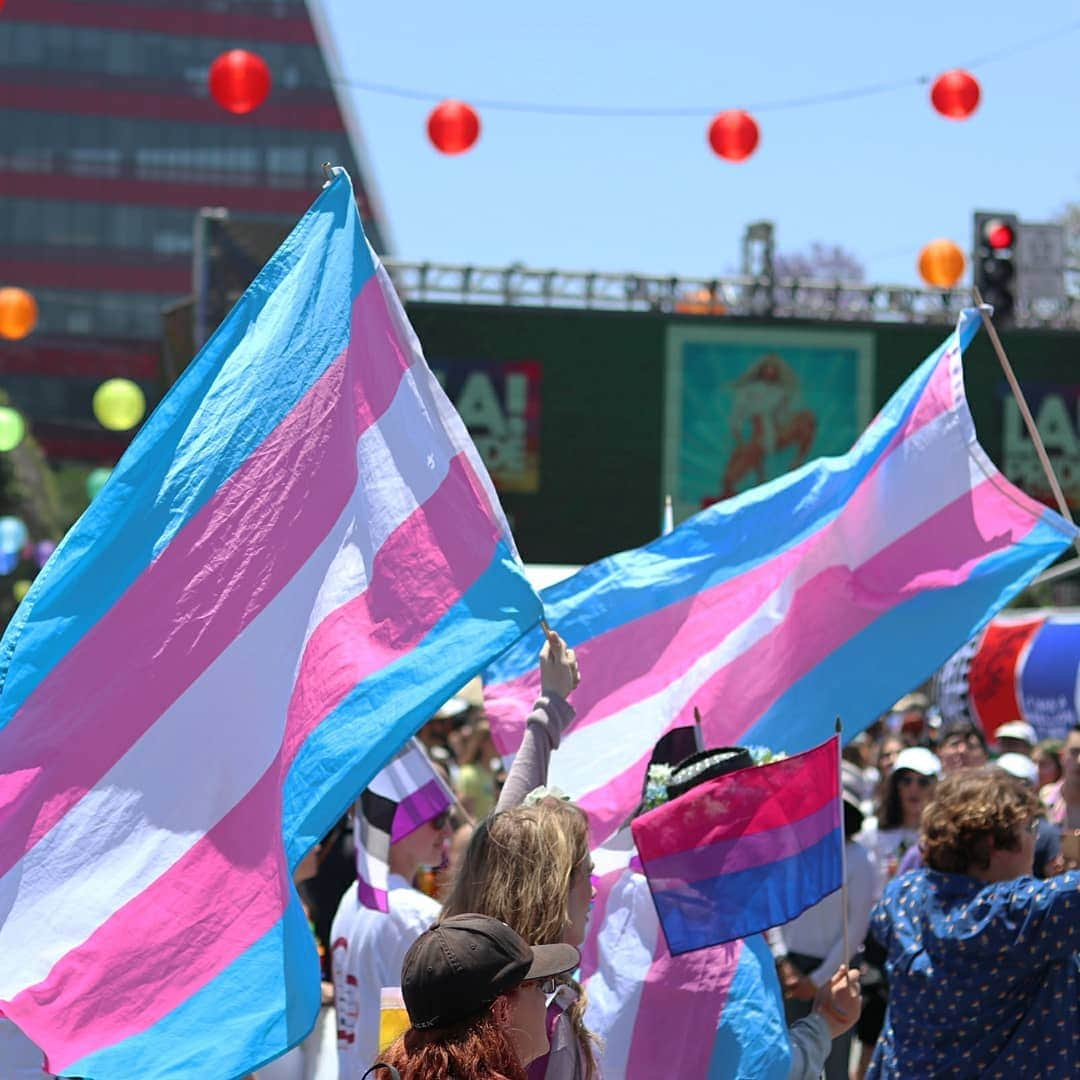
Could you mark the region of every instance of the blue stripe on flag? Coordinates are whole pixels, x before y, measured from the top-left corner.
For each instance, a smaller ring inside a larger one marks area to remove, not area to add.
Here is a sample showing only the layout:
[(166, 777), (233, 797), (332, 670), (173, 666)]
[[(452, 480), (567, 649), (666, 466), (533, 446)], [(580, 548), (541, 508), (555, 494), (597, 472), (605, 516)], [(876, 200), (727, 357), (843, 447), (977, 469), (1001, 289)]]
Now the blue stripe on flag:
[(160, 1046), (174, 1047), (169, 1057), (177, 1066), (168, 1073), (153, 1072), (155, 1076), (185, 1080), (204, 1075), (207, 1063), (213, 1061), (215, 1077), (238, 1077), (251, 1072), (253, 1053), (263, 1065), (303, 1039), (317, 1020), (320, 1004), (320, 980), (318, 956), (310, 925), (294, 888), (290, 883), (291, 899), (284, 915), (266, 934), (200, 990), (146, 1030), (115, 1045), (89, 1055), (65, 1070), (68, 1075), (87, 1077), (138, 1077), (146, 1072), (147, 1061), (161, 1062)]
[(675, 955), (748, 936), (787, 922), (842, 885), (840, 833), (837, 829), (797, 854), (755, 867), (700, 880), (673, 890), (653, 891), (653, 898), (671, 954)]
[(540, 618), (536, 599), (505, 539), (499, 541), (490, 565), (457, 602), (442, 617), (415, 648), (359, 684), (308, 736), (288, 771), (284, 789), (284, 838), (291, 868), (329, 830), (360, 791), (425, 720), (431, 716), (446, 699), (445, 672), (450, 669), (475, 673)]
[[(746, 744), (759, 744), (794, 753), (828, 738), (834, 732), (836, 711), (840, 709), (847, 739), (872, 723), (891, 702), (881, 700), (881, 663), (887, 657), (892, 684), (916, 686), (924, 680), (957, 645), (961, 620), (969, 619), (968, 639), (976, 634), (991, 617), (1058, 556), (1069, 540), (1052, 522), (1057, 517), (1042, 519), (1022, 541), (979, 562), (969, 580), (949, 588), (920, 593), (889, 611), (823, 659), (784, 694), (740, 740)], [(835, 686), (845, 686), (843, 700), (836, 702)], [(1041, 557), (1031, 563), (1033, 549), (1043, 548)]]
[(791, 1054), (781, 988), (775, 970), (774, 960), (767, 944), (759, 934), (743, 940), (738, 965), (719, 1024), (708, 1069), (708, 1080), (786, 1080), (790, 1068)]
[[(912, 373), (847, 455), (818, 459), (750, 491), (702, 511), (647, 546), (611, 556), (542, 591), (546, 617), (573, 646), (690, 597), (770, 561), (828, 525), (838, 515), (896, 433), (912, 413), (942, 354), (953, 345), (956, 335), (951, 335)], [(484, 683), (494, 685), (516, 678), (533, 669), (543, 638), (540, 629), (528, 634), (485, 672)], [(969, 343), (978, 327), (977, 320), (963, 319), (958, 330), (962, 349)], [(618, 604), (607, 602), (608, 588), (618, 589)]]
[[(58, 661), (70, 651), (174, 537), (278, 425), (343, 350), (349, 340), (352, 302), (375, 271), (371, 253), (363, 240), (348, 177), (342, 174), (321, 194), (139, 432), (103, 490), (49, 560), (0, 642), (0, 730)], [(38, 599), (47, 583), (61, 606), (77, 594), (79, 606), (49, 609), (50, 599)], [(10, 665), (15, 648), (34, 652), (34, 665)], [(63, 578), (72, 579), (75, 592), (54, 587)], [(297, 303), (296, 297), (315, 296), (314, 304)], [(26, 623), (32, 606), (35, 622)]]

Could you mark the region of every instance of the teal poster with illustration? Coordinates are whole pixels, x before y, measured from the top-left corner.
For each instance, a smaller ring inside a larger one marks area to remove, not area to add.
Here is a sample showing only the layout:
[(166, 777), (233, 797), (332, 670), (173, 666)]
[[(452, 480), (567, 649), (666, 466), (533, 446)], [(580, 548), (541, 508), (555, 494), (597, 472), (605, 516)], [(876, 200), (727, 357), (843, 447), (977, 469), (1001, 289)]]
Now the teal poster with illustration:
[(679, 325), (668, 328), (666, 355), (664, 485), (673, 498), (676, 520), (775, 478), (815, 458), (846, 453), (871, 419), (874, 336), (864, 331)]

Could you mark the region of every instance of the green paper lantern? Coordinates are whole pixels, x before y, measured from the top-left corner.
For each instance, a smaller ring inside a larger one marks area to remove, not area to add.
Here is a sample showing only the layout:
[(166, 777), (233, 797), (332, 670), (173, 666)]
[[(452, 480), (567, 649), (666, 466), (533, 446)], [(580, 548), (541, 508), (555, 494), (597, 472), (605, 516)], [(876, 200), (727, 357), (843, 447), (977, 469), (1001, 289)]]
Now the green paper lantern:
[(125, 431), (134, 427), (142, 420), (146, 410), (145, 396), (139, 386), (130, 380), (122, 378), (114, 378), (108, 380), (99, 386), (93, 396), (93, 410), (96, 417), (103, 427), (113, 431)]
[(16, 448), (23, 440), (26, 430), (25, 421), (19, 412), (9, 406), (0, 406), (0, 452), (7, 452)]

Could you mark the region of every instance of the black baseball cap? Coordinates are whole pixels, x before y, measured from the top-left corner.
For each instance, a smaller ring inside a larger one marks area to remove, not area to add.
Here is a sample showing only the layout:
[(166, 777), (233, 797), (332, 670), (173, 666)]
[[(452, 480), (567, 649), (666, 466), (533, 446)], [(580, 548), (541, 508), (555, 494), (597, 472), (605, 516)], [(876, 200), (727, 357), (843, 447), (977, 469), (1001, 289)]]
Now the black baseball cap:
[(401, 977), (402, 994), (412, 1027), (419, 1029), (446, 1027), (480, 1013), (498, 997), (528, 980), (541, 979), (573, 971), (581, 960), (576, 947), (564, 944), (530, 946), (508, 925), (490, 916), (470, 913), (449, 917), (423, 933), (410, 947), (403, 962)]

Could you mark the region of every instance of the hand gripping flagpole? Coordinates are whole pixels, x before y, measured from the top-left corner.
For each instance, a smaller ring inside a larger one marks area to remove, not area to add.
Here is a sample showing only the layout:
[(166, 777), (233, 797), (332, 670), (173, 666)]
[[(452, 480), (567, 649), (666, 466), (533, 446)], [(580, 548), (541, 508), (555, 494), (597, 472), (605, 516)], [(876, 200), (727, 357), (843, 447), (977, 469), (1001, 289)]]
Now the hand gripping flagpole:
[(851, 954), (849, 947), (848, 916), (848, 896), (846, 856), (846, 837), (844, 827), (844, 816), (842, 754), (842, 725), (841, 718), (837, 716), (835, 726), (837, 741), (838, 771), (838, 796), (840, 813), (841, 855), (842, 881), (841, 887), (843, 962), (846, 968), (850, 966)]
[[(1072, 524), (1075, 523), (1059, 482), (1054, 472), (1048, 455), (1028, 405), (1004, 349), (996, 329), (990, 317), (990, 307), (985, 304), (977, 288), (973, 288), (972, 292), (991, 342), (1019, 408), (1022, 417), (1048, 481), (1061, 515)], [(1080, 551), (1080, 537), (1073, 543)]]

